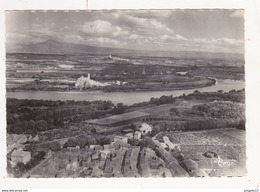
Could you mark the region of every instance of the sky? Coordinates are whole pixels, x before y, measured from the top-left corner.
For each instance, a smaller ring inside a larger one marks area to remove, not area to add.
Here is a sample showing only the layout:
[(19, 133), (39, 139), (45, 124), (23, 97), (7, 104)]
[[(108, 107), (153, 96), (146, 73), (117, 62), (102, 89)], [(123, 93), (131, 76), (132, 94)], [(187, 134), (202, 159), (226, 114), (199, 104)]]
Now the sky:
[(34, 11), (18, 11), (6, 12), (6, 49), (13, 49), (29, 44), (43, 42), (49, 40), (54, 40), (63, 42), (96, 46), (142, 50), (165, 51), (197, 51), (212, 52), (235, 53), (244, 53), (244, 14), (243, 10), (219, 10), (214, 10), (114, 10), (92, 11)]

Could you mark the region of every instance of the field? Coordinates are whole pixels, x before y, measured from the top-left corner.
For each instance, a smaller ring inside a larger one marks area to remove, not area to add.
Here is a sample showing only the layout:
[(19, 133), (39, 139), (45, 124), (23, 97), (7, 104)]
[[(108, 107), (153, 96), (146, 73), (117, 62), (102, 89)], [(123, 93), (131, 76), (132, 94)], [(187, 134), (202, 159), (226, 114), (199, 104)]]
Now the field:
[[(184, 156), (188, 157), (196, 161), (201, 169), (210, 170), (214, 169), (218, 171), (217, 175), (221, 177), (221, 174), (231, 176), (240, 176), (246, 174), (245, 164), (246, 166), (246, 156), (245, 135), (245, 131), (234, 129), (223, 129), (219, 130), (202, 131), (182, 132), (178, 132), (166, 133), (158, 134), (155, 138), (162, 142), (162, 136), (168, 136), (168, 137), (172, 143), (179, 145)], [(221, 160), (214, 159), (205, 157), (203, 154), (210, 151), (215, 152)]]
[[(86, 76), (91, 73), (91, 79), (99, 82), (111, 84), (110, 86), (102, 87), (93, 87), (85, 90), (102, 90), (107, 92), (126, 91), (146, 91), (173, 90), (199, 88), (213, 85), (215, 81), (206, 77), (212, 77), (220, 79), (224, 79), (228, 78), (238, 80), (243, 80), (244, 72), (242, 63), (238, 65), (233, 65), (234, 61), (216, 61), (210, 65), (206, 64), (210, 61), (193, 59), (181, 60), (170, 58), (138, 57), (132, 57), (117, 59), (111, 58), (106, 55), (59, 55), (21, 54), (7, 54), (6, 63), (7, 87), (8, 91), (21, 90), (38, 90), (63, 91), (76, 90), (75, 85), (76, 80), (82, 76)], [(124, 82), (123, 86), (118, 85), (117, 82)], [(178, 73), (185, 73), (183, 76)]]

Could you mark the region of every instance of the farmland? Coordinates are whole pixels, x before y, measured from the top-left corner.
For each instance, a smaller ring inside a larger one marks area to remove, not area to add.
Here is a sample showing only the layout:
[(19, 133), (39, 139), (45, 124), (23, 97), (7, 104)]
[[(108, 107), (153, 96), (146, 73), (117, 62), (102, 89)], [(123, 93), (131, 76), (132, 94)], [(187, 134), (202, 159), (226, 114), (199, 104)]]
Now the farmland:
[[(172, 58), (135, 57), (130, 57), (123, 59), (116, 59), (103, 55), (52, 55), (30, 54), (7, 54), (7, 87), (8, 91), (18, 91), (26, 90), (35, 91), (39, 90), (50, 91), (70, 91), (77, 90), (74, 85), (78, 78), (82, 76), (86, 76), (91, 73), (91, 79), (100, 82), (109, 84), (109, 86), (101, 87), (93, 87), (85, 89), (85, 91), (96, 90), (101, 90), (106, 92), (129, 91), (158, 91), (188, 89), (204, 87), (210, 86), (215, 84), (214, 80), (207, 77), (222, 79), (226, 79), (243, 80), (244, 70), (242, 63), (238, 65), (234, 65), (234, 61), (219, 61), (217, 60), (209, 65), (207, 65), (210, 60), (196, 60), (188, 59), (183, 61)], [(120, 85), (120, 82), (124, 84), (124, 86)]]

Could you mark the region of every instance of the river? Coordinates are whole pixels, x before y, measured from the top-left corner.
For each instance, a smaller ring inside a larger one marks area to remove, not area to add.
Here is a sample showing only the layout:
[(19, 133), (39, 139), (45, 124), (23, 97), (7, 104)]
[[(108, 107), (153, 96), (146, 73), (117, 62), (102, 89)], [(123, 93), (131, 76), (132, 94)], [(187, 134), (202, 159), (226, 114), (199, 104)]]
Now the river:
[(237, 90), (241, 89), (245, 87), (245, 81), (225, 80), (218, 80), (218, 84), (208, 87), (182, 90), (164, 91), (159, 91), (137, 92), (114, 92), (110, 93), (99, 91), (80, 92), (80, 91), (71, 92), (45, 91), (27, 91), (7, 92), (6, 95), (7, 98), (28, 99), (32, 99), (55, 100), (73, 100), (77, 101), (82, 100), (86, 100), (90, 101), (97, 100), (111, 100), (115, 104), (120, 102), (129, 105), (145, 101), (149, 101), (151, 97), (157, 98), (163, 95), (173, 95), (173, 97), (179, 96), (183, 94), (188, 94), (192, 93), (196, 90), (203, 92), (212, 92), (220, 90), (229, 91), (233, 89)]

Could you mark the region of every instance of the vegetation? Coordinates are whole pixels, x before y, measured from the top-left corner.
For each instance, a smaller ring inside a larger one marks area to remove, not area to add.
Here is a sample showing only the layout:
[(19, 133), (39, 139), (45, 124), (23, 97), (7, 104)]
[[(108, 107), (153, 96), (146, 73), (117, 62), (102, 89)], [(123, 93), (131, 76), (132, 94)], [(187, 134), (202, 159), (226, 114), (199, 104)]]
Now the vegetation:
[(95, 101), (91, 102), (83, 101), (58, 101), (36, 100), (29, 100), (7, 99), (7, 133), (23, 134), (22, 133), (28, 134), (35, 135), (40, 132), (62, 127), (64, 127), (65, 122), (75, 122), (84, 120), (89, 119), (98, 118), (101, 116), (108, 114), (114, 114), (123, 113), (126, 106), (119, 104), (115, 107), (111, 101)]
[(81, 135), (74, 138), (71, 138), (65, 143), (63, 147), (66, 148), (70, 147), (74, 147), (79, 146), (80, 148), (84, 148), (85, 146), (94, 145), (106, 145), (111, 143), (111, 138), (108, 136), (103, 136), (96, 134), (94, 135)]

